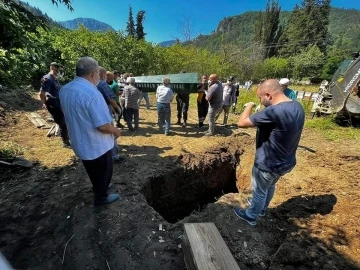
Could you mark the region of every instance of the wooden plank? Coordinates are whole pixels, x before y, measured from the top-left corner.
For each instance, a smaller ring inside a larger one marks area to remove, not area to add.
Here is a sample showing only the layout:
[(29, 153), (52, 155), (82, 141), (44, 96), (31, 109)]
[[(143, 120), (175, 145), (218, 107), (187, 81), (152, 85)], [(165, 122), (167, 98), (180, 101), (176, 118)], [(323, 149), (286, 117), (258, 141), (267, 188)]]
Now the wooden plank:
[(32, 114), (26, 114), (26, 115), (31, 122), (38, 128), (41, 128), (42, 125), (39, 124), (31, 115)]
[(214, 269), (233, 270), (240, 269), (226, 244), (221, 236), (214, 223), (185, 223), (184, 226), (186, 236), (183, 240), (183, 247), (186, 265), (189, 270), (216, 270)]

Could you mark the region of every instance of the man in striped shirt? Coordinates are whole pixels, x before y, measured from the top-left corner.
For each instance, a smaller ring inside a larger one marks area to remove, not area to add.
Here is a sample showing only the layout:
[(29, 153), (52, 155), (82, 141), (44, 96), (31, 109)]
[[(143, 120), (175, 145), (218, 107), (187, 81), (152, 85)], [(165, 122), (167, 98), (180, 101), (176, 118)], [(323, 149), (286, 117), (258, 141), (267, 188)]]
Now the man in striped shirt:
[(129, 130), (130, 131), (134, 131), (132, 124), (133, 118), (134, 120), (135, 131), (137, 131), (139, 127), (139, 105), (138, 101), (140, 97), (141, 93), (139, 89), (135, 87), (135, 78), (133, 77), (128, 77), (126, 83), (129, 84), (124, 87), (123, 93), (125, 100), (125, 109), (127, 113), (127, 123)]
[(60, 89), (60, 97), (61, 105), (64, 115), (73, 149), (75, 153), (81, 160), (93, 185), (94, 199), (94, 205), (99, 205), (111, 203), (119, 199), (119, 194), (116, 193), (108, 195), (107, 191), (112, 177), (113, 167), (111, 150), (114, 145), (114, 138), (120, 137), (120, 131), (111, 125), (112, 120), (106, 102), (96, 87), (100, 81), (98, 61), (90, 57), (84, 57), (79, 59), (76, 65), (76, 75), (75, 79)]

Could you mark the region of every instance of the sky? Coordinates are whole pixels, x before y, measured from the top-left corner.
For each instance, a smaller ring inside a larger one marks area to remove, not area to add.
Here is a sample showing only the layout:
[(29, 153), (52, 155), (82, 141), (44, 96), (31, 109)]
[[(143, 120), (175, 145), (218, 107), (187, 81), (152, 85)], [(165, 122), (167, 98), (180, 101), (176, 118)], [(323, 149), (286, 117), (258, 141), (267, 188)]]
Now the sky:
[[(37, 8), (54, 20), (59, 21), (71, 20), (77, 18), (92, 18), (110, 25), (116, 30), (125, 30), (129, 12), (129, 5), (131, 5), (133, 11), (134, 21), (136, 21), (136, 13), (141, 10), (146, 10), (144, 26), (147, 41), (157, 43), (178, 38), (182, 40), (183, 37), (180, 32), (181, 26), (185, 21), (190, 22), (191, 28), (195, 34), (209, 34), (217, 28), (218, 24), (223, 18), (241, 14), (248, 11), (256, 11), (265, 10), (266, 0), (158, 0), (72, 0), (73, 11), (68, 10), (63, 4), (53, 5), (51, 0), (22, 0)], [(330, 4), (334, 7), (350, 9), (351, 8), (360, 10), (360, 0), (332, 0)], [(302, 0), (278, 0), (282, 10), (286, 10), (290, 11), (294, 8), (295, 4), (300, 4)]]

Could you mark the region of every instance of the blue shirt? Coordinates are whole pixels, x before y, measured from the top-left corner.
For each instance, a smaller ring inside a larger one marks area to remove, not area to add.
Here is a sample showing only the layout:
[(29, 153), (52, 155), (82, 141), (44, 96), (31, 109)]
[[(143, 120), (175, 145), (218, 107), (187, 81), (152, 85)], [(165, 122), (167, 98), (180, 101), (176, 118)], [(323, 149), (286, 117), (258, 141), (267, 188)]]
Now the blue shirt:
[(254, 166), (261, 170), (268, 172), (275, 172), (280, 174), (284, 174), (290, 171), (296, 164), (296, 152), (304, 125), (305, 115), (302, 105), (296, 101), (291, 101), (287, 102), (282, 102), (276, 105), (272, 105), (267, 107), (263, 110), (249, 117), (250, 121), (257, 127), (256, 144), (256, 153)]
[(287, 88), (286, 89), (284, 92), (285, 96), (286, 96), (294, 101), (298, 100), (297, 99), (295, 91), (291, 90), (293, 89)]
[(72, 147), (76, 155), (83, 160), (94, 160), (113, 148), (114, 144), (114, 136), (111, 134), (105, 134), (99, 131), (97, 128), (112, 121), (106, 104), (101, 94), (94, 85), (84, 78), (79, 77), (75, 77), (74, 80), (62, 87), (60, 91), (60, 97), (61, 105), (65, 118)]
[(110, 99), (115, 99), (115, 94), (110, 87), (108, 83), (102, 80), (100, 80), (98, 85), (97, 88), (100, 92), (105, 100), (105, 101), (108, 105), (110, 103)]
[(59, 82), (58, 81), (54, 76), (49, 73), (45, 75), (44, 75), (41, 80), (41, 86), (40, 90), (46, 93), (47, 97), (50, 93), (50, 96), (55, 98), (59, 98), (59, 92), (61, 87)]

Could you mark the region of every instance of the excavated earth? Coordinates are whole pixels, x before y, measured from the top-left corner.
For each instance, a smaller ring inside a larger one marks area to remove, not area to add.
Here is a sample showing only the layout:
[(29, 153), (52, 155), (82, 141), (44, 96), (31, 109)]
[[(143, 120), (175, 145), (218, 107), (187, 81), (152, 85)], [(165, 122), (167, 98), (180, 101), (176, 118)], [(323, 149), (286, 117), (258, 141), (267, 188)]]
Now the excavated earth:
[[(124, 129), (120, 138), (121, 153), (126, 159), (123, 163), (114, 165), (113, 181), (121, 197), (120, 201), (106, 206), (94, 208), (92, 204), (92, 191), (90, 182), (82, 165), (74, 156), (71, 150), (58, 148), (59, 138), (45, 139), (46, 131), (34, 128), (22, 112), (8, 114), (8, 121), (1, 128), (1, 139), (13, 141), (26, 147), (25, 157), (37, 161), (35, 168), (0, 167), (0, 249), (15, 269), (185, 269), (184, 257), (181, 247), (181, 239), (184, 234), (183, 224), (191, 222), (211, 222), (215, 224), (241, 269), (360, 269), (360, 219), (359, 184), (360, 144), (349, 140), (329, 141), (310, 129), (304, 131), (298, 152), (298, 165), (293, 171), (280, 179), (274, 199), (266, 216), (259, 219), (257, 226), (251, 226), (237, 218), (233, 213), (233, 206), (240, 205), (246, 208), (246, 199), (250, 193), (250, 174), (254, 156), (255, 130), (239, 130), (234, 124), (230, 128), (218, 127), (219, 135), (212, 138), (206, 138), (195, 128), (196, 110), (191, 108), (189, 127), (172, 126), (172, 135), (166, 137), (156, 131), (156, 110), (146, 110), (141, 106), (140, 114), (141, 118), (140, 131), (133, 134)], [(230, 121), (235, 124), (238, 116), (232, 115)], [(37, 111), (45, 118), (47, 112)]]

